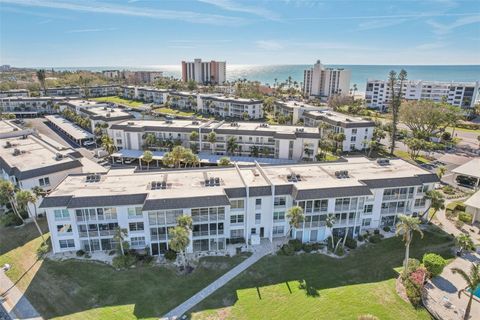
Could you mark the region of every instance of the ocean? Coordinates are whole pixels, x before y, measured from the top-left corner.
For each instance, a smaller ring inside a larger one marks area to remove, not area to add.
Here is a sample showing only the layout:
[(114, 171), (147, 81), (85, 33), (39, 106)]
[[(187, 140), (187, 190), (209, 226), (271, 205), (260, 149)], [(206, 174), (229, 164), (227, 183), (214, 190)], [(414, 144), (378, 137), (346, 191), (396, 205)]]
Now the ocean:
[[(327, 67), (338, 67), (350, 69), (352, 73), (351, 85), (356, 84), (360, 92), (364, 92), (367, 79), (387, 79), (390, 70), (396, 70), (398, 73), (402, 68), (406, 70), (408, 74), (408, 79), (415, 80), (456, 81), (472, 82), (473, 81), (480, 81), (480, 65), (443, 65), (439, 66), (429, 65), (407, 65), (403, 66), (397, 65), (327, 65)], [(264, 84), (273, 85), (276, 78), (278, 82), (285, 81), (291, 75), (292, 81), (303, 82), (303, 71), (313, 66), (309, 65), (227, 65), (227, 80), (231, 81), (239, 79), (257, 80)], [(80, 68), (70, 67), (54, 67), (55, 70), (85, 70), (98, 71), (110, 69), (131, 70), (159, 70), (164, 72), (164, 75), (179, 78), (181, 73), (180, 65), (158, 65), (160, 66), (142, 67), (131, 67), (125, 66), (111, 67), (84, 67)]]

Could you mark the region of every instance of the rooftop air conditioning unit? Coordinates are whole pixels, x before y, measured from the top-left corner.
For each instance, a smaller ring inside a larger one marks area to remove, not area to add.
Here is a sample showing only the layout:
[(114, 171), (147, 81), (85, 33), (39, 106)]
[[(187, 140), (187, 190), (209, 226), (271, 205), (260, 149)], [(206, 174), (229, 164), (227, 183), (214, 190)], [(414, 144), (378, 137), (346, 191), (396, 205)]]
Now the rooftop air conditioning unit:
[(19, 149), (15, 148), (13, 152), (13, 155), (16, 156), (20, 155), (21, 153), (21, 151)]

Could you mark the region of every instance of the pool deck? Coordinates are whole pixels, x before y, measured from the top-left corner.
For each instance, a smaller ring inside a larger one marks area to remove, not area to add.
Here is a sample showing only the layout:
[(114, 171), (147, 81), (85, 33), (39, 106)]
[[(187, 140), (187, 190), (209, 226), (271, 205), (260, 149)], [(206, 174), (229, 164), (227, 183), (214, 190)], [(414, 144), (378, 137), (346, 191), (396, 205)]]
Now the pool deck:
[[(477, 252), (470, 254), (465, 254), (464, 256), (457, 258), (446, 267), (440, 276), (438, 276), (427, 282), (425, 289), (423, 300), (425, 306), (437, 319), (462, 319), (468, 302), (468, 296), (464, 292), (458, 297), (458, 291), (466, 287), (466, 283), (461, 276), (452, 272), (452, 268), (460, 268), (468, 273), (472, 263), (480, 263), (480, 256)], [(474, 298), (469, 319), (475, 320), (480, 319), (480, 299)]]

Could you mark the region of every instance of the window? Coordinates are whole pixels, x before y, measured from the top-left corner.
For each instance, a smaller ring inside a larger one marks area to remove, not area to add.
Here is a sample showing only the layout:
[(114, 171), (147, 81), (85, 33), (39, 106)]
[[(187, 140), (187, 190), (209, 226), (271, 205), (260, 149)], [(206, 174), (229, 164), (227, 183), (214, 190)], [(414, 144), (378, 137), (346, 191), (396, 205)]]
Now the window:
[(71, 224), (64, 224), (62, 225), (57, 225), (57, 233), (60, 235), (64, 234), (68, 234), (72, 232), (72, 229)]
[(285, 206), (286, 204), (286, 197), (275, 197), (274, 202), (274, 206)]
[(420, 198), (422, 199), (416, 199), (414, 205), (416, 207), (423, 207), (425, 206), (426, 200), (425, 198)]
[(69, 220), (70, 219), (70, 215), (68, 210), (66, 209), (58, 209), (54, 210), (55, 221)]
[(61, 249), (74, 248), (75, 248), (75, 243), (73, 239), (69, 239), (65, 240), (59, 240), (59, 245)]
[(144, 223), (142, 222), (133, 222), (129, 223), (129, 230), (132, 231), (143, 231), (144, 229)]
[(256, 234), (256, 228), (251, 228), (251, 233), (252, 235)]
[(284, 234), (284, 226), (274, 226), (272, 230), (273, 236), (283, 236)]
[(131, 237), (130, 242), (132, 247), (145, 247), (146, 243), (145, 242), (145, 237)]
[(127, 209), (128, 211), (128, 218), (130, 219), (135, 218), (139, 218), (143, 217), (142, 208), (140, 207), (131, 207)]
[(274, 212), (273, 217), (274, 222), (283, 222), (285, 219), (285, 212), (281, 211), (279, 212)]
[(371, 222), (371, 218), (365, 218), (367, 219), (363, 219), (362, 222), (362, 226), (370, 226)]
[(255, 200), (256, 208), (261, 208), (262, 203), (262, 199), (260, 198), (258, 198)]
[(352, 136), (351, 138), (351, 142), (356, 142), (356, 136)]
[(243, 229), (239, 229), (237, 230), (230, 230), (230, 238), (232, 239), (239, 238), (243, 238)]
[(357, 134), (357, 129), (352, 129), (352, 134)]
[(39, 185), (42, 186), (50, 186), (50, 181), (48, 177), (43, 177), (45, 178), (40, 178), (39, 181)]
[(237, 223), (243, 223), (244, 221), (244, 216), (243, 214), (241, 215), (231, 215), (230, 219), (230, 223), (234, 224)]
[(261, 213), (256, 213), (255, 216), (255, 223), (258, 224), (260, 223), (261, 217)]
[(229, 201), (231, 202), (231, 209), (244, 209), (244, 200), (242, 199), (238, 200), (233, 200)]
[(365, 205), (364, 208), (364, 214), (371, 214), (373, 211), (373, 205), (371, 204), (369, 205)]

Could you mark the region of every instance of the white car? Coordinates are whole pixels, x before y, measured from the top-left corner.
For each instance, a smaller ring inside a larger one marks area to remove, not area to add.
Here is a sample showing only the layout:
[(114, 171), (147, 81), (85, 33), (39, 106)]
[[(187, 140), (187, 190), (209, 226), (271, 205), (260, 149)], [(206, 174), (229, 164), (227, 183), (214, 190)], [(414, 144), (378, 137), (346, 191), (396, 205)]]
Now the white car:
[(95, 142), (93, 141), (87, 140), (89, 141), (85, 141), (83, 144), (83, 146), (87, 147), (90, 146), (95, 145)]
[(135, 160), (131, 158), (127, 158), (125, 159), (124, 160), (124, 164), (130, 164)]

